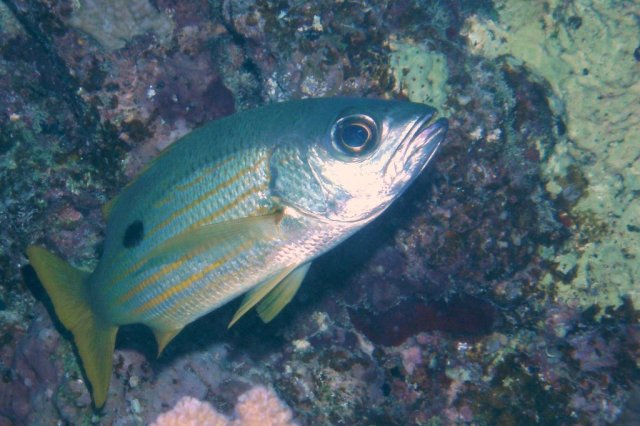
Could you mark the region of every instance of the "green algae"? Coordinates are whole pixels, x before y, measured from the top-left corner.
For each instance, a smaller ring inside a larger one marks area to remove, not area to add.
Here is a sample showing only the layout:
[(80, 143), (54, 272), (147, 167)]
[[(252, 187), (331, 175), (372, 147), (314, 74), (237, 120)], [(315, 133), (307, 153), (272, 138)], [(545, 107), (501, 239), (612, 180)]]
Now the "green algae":
[(442, 111), (445, 107), (450, 90), (447, 84), (448, 72), (445, 54), (430, 50), (426, 47), (408, 40), (400, 42), (391, 42), (390, 69), (395, 81), (395, 90), (399, 93), (404, 94), (410, 101), (429, 104)]
[[(627, 231), (639, 225), (640, 205), (637, 201), (637, 194), (640, 189), (640, 166), (636, 159), (640, 154), (640, 103), (640, 64), (633, 59), (633, 49), (638, 45), (628, 41), (637, 39), (637, 19), (632, 11), (633, 2), (603, 2), (584, 0), (567, 3), (562, 1), (532, 2), (497, 0), (495, 4), (498, 16), (492, 19), (474, 15), (467, 19), (463, 33), (473, 53), (492, 59), (506, 55), (512, 57), (548, 82), (555, 95), (551, 100), (553, 109), (566, 124), (566, 135), (542, 165), (549, 193), (571, 200), (565, 204), (578, 226), (573, 238), (557, 251), (542, 249), (539, 253), (553, 263), (573, 262), (573, 267), (577, 272), (569, 285), (556, 286), (558, 298), (567, 303), (577, 303), (585, 307), (597, 302), (607, 306), (619, 306), (626, 294), (632, 298), (636, 306), (640, 304), (639, 282), (640, 272), (640, 234)], [(547, 276), (541, 283), (547, 285), (555, 281)]]

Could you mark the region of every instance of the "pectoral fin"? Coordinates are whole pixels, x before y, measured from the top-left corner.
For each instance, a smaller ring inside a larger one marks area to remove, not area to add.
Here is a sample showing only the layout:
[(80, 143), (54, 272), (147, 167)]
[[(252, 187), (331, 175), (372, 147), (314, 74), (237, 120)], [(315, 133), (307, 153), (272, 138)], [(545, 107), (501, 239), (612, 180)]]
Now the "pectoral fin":
[(257, 313), (266, 324), (276, 317), (281, 311), (293, 298), (297, 292), (312, 262), (308, 262), (299, 266), (288, 275), (265, 296), (260, 302), (256, 308)]
[(278, 224), (281, 218), (281, 212), (276, 212), (267, 215), (251, 217), (205, 225), (183, 232), (171, 238), (150, 252), (147, 256), (146, 265), (166, 264), (177, 258), (207, 251), (216, 251), (222, 255), (234, 251), (239, 247), (244, 246), (250, 247), (257, 242), (271, 239), (278, 235)]

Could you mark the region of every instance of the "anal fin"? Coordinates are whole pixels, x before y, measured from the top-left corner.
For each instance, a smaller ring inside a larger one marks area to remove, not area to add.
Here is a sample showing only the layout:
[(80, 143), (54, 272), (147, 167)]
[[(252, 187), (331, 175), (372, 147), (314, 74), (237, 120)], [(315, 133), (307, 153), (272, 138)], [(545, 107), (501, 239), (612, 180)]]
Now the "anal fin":
[(174, 337), (182, 331), (182, 328), (178, 328), (180, 329), (166, 330), (152, 329), (157, 342), (158, 350), (158, 357), (160, 356), (167, 345)]
[(289, 267), (281, 270), (264, 281), (251, 290), (247, 292), (240, 307), (238, 309), (234, 315), (228, 326), (229, 328), (235, 324), (241, 317), (259, 302), (296, 267)]
[(253, 307), (257, 305), (257, 311), (259, 316), (265, 323), (270, 321), (292, 300), (305, 276), (312, 262), (308, 262), (304, 264), (288, 267), (281, 270), (248, 292), (245, 296), (241, 305), (230, 322), (229, 327), (236, 323), (241, 317)]

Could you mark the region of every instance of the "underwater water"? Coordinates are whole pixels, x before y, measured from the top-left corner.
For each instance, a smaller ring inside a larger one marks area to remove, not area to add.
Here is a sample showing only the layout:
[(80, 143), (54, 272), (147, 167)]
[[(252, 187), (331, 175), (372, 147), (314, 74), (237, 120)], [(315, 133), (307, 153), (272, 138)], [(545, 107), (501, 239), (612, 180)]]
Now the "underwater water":
[[(0, 425), (98, 424), (111, 425), (166, 424), (434, 425), (447, 424), (509, 425), (638, 424), (640, 400), (640, 200), (640, 38), (637, 1), (574, 0), (526, 1), (274, 1), (64, 0), (56, 2), (4, 0), (0, 2), (0, 408)], [(235, 300), (186, 326), (159, 356), (151, 329), (138, 324), (121, 327), (116, 341), (111, 382), (104, 408), (96, 411), (72, 336), (58, 320), (49, 298), (25, 254), (31, 243), (48, 248), (81, 269), (93, 270), (103, 250), (105, 224), (101, 208), (166, 147), (205, 122), (274, 102), (331, 95), (402, 100), (431, 105), (450, 121), (447, 139), (429, 166), (385, 212), (351, 238), (314, 261), (294, 300), (267, 325), (252, 310), (228, 330), (227, 326), (241, 302)]]

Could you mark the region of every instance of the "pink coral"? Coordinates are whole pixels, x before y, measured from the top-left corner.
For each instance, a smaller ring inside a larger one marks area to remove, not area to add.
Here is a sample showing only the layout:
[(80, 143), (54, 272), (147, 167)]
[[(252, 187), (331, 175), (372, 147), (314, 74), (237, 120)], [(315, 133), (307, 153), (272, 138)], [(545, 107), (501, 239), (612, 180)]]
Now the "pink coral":
[(212, 406), (206, 402), (202, 402), (195, 398), (189, 396), (185, 396), (179, 400), (172, 410), (160, 415), (151, 426), (225, 426), (229, 424), (228, 419), (223, 415), (214, 410)]
[(209, 403), (187, 396), (180, 399), (173, 409), (159, 416), (151, 426), (194, 426), (198, 425), (211, 426), (294, 426), (293, 415), (291, 411), (278, 397), (273, 391), (262, 386), (257, 386), (239, 396), (233, 418), (229, 418), (215, 410)]
[(403, 365), (405, 370), (410, 376), (414, 371), (417, 366), (421, 365), (423, 361), (422, 357), (421, 348), (418, 346), (411, 346), (405, 349), (401, 352)]
[(236, 419), (232, 424), (234, 426), (281, 426), (296, 425), (292, 420), (292, 412), (277, 396), (273, 391), (262, 386), (257, 386), (239, 396), (235, 409)]

